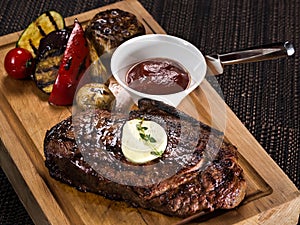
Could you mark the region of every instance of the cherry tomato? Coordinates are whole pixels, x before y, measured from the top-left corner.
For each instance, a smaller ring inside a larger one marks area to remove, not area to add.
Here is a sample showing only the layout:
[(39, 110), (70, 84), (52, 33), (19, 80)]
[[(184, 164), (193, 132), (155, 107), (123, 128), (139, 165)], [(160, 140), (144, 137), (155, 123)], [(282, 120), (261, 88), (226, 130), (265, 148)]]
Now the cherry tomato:
[(5, 69), (9, 76), (16, 79), (23, 79), (28, 77), (33, 74), (34, 68), (34, 60), (32, 55), (28, 50), (21, 48), (14, 48), (9, 51), (6, 56), (4, 61), (4, 65)]

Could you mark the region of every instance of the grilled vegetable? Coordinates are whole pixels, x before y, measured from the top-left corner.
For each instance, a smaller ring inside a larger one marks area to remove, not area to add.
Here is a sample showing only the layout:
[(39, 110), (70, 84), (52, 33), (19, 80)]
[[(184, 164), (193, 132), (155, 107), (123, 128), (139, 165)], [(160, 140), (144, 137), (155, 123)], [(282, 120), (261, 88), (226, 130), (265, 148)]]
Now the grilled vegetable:
[(74, 27), (70, 36), (68, 40), (67, 46), (65, 51), (59, 68), (58, 75), (55, 82), (51, 93), (49, 99), (49, 103), (52, 104), (61, 106), (66, 105), (71, 105), (79, 82), (83, 74), (90, 64), (91, 62), (89, 52), (89, 48), (84, 33), (83, 29), (81, 25), (76, 18), (74, 22)]
[(32, 55), (35, 59), (37, 52), (37, 50), (41, 39), (51, 32), (55, 30), (63, 29), (65, 27), (65, 23), (63, 18), (58, 12), (54, 11), (47, 11), (41, 15), (26, 28), (21, 35), (16, 45), (18, 47), (24, 48), (31, 52)]
[(68, 40), (70, 36), (71, 30), (67, 29), (63, 29), (61, 30), (56, 30), (51, 32), (45, 37), (41, 39), (39, 47), (37, 53), (37, 62), (36, 69), (34, 75), (34, 79), (39, 89), (48, 94), (52, 92), (53, 85), (57, 77), (59, 67), (65, 50), (67, 45)]
[(134, 14), (118, 9), (112, 9), (100, 12), (93, 17), (88, 24), (85, 31), (88, 38), (96, 51), (98, 56), (100, 56), (104, 53), (109, 51), (117, 47), (125, 41), (136, 36), (142, 35), (146, 33), (143, 25), (137, 18)]
[(106, 85), (101, 83), (88, 83), (81, 87), (76, 94), (76, 101), (77, 105), (81, 110), (92, 109), (104, 109), (111, 110), (115, 99), (114, 95), (112, 93)]

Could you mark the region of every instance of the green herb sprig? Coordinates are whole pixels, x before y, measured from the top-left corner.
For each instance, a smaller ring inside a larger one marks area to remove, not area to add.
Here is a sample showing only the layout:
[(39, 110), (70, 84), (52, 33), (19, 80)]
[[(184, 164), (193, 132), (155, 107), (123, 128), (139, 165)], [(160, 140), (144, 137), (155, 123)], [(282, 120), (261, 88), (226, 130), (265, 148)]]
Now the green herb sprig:
[(149, 146), (154, 150), (150, 152), (153, 155), (157, 155), (155, 156), (161, 157), (163, 153), (163, 151), (158, 151), (158, 149), (154, 147), (153, 143), (155, 143), (157, 142), (156, 139), (149, 134), (146, 134), (146, 132), (144, 132), (148, 130), (148, 127), (144, 126), (143, 127), (144, 118), (142, 118), (139, 123), (136, 124), (136, 127), (139, 132), (139, 135), (142, 140)]

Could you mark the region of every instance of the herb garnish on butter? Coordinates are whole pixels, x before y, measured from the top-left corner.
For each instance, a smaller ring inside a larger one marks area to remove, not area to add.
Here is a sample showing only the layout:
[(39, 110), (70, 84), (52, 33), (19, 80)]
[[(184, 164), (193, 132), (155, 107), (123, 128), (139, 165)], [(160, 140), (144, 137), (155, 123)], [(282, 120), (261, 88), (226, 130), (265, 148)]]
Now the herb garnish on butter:
[(144, 120), (144, 118), (136, 118), (138, 119), (133, 119), (126, 122), (123, 127), (122, 132), (122, 141), (121, 145), (122, 151), (125, 157), (130, 161), (136, 163), (145, 163), (153, 160), (162, 156), (166, 148), (167, 144), (167, 135), (163, 127), (157, 123), (153, 121)]
[(156, 143), (156, 139), (149, 134), (146, 134), (145, 131), (148, 130), (148, 127), (144, 126), (142, 126), (144, 121), (144, 118), (142, 118), (139, 123), (136, 124), (136, 127), (139, 132), (139, 134), (142, 140), (154, 150), (150, 153), (152, 154), (161, 157), (164, 151), (158, 151), (158, 149), (151, 143)]

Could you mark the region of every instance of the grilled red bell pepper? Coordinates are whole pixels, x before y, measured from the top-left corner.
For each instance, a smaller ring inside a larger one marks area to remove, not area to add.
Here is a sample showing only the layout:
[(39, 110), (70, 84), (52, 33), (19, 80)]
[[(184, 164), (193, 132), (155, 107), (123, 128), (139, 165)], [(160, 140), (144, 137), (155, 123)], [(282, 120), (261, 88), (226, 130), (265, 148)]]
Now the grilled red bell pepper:
[(50, 104), (61, 106), (72, 105), (74, 96), (79, 82), (86, 69), (88, 68), (91, 62), (88, 44), (84, 34), (84, 31), (81, 25), (76, 18), (74, 22), (74, 27), (68, 41), (67, 46), (65, 51), (59, 68), (58, 75), (54, 84), (53, 89), (48, 100)]

